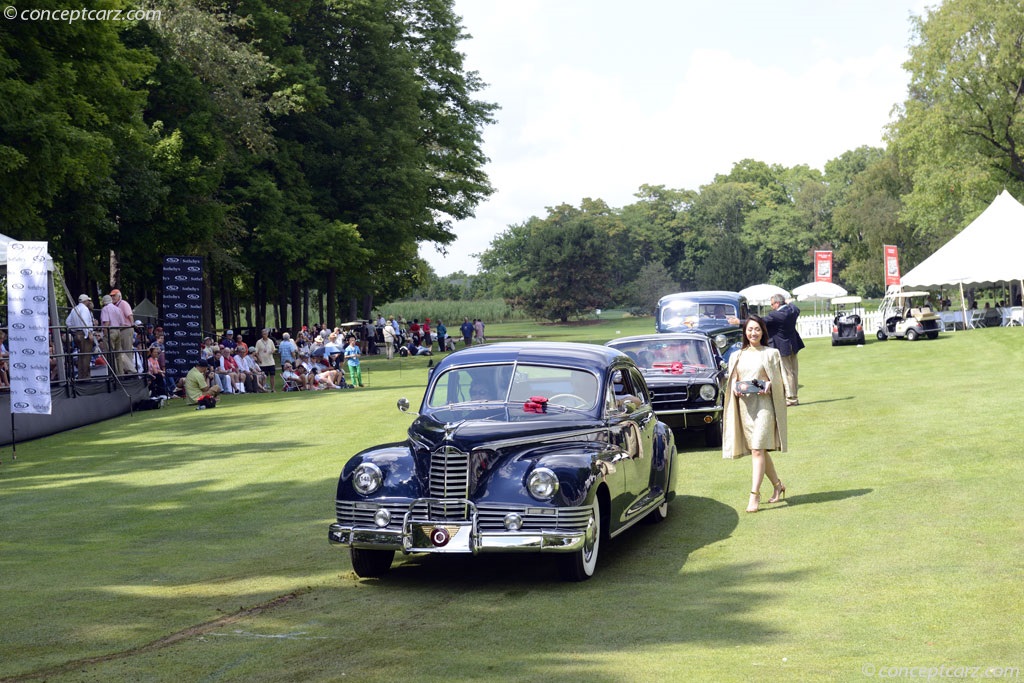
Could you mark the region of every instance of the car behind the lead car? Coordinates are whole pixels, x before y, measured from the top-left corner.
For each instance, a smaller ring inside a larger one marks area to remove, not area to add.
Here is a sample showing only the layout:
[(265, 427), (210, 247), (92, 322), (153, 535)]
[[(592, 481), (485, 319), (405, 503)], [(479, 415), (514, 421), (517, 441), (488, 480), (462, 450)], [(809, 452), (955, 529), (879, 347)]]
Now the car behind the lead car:
[(360, 577), (379, 576), (389, 570), (396, 552), (417, 553), (535, 552), (556, 554), (564, 579), (585, 580), (594, 574), (601, 545), (643, 519), (664, 520), (675, 493), (676, 451), (671, 431), (655, 417), (644, 378), (630, 357), (613, 349), (587, 344), (531, 342), (485, 345), (450, 354), (435, 367), (407, 440), (363, 450), (347, 462), (338, 480), (335, 523), (329, 527), (329, 541), (350, 547), (353, 568)]

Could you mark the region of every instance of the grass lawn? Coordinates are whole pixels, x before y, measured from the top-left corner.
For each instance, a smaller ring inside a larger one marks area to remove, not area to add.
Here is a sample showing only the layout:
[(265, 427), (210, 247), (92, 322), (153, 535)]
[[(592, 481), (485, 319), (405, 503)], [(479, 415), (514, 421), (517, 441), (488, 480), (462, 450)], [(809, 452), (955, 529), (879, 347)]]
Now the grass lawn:
[[(870, 341), (865, 347), (831, 347), (827, 339), (813, 339), (801, 355), (801, 405), (790, 412), (790, 452), (776, 457), (788, 501), (745, 515), (751, 461), (725, 461), (698, 436), (681, 440), (680, 492), (664, 524), (640, 527), (602, 547), (597, 576), (581, 584), (561, 583), (549, 558), (527, 555), (470, 558), (400, 557), (390, 575), (380, 580), (357, 580), (346, 551), (327, 544), (336, 477), (347, 458), (364, 447), (401, 439), (412, 418), (393, 407), (400, 395), (418, 401), (425, 383), (427, 358), (364, 361), (365, 390), (226, 397), (218, 409), (197, 412), (178, 404), (18, 445), (16, 462), (7, 447), (0, 455), (0, 681), (474, 681), (860, 680), (872, 677), (927, 677), (929, 668), (980, 667), (976, 675), (1020, 679), (1024, 630), (1021, 416), (1016, 402), (1024, 365), (1024, 329), (1000, 328), (946, 334), (933, 341)], [(653, 330), (651, 319), (615, 319), (575, 327), (518, 323), (487, 325), (488, 337), (602, 341)]]

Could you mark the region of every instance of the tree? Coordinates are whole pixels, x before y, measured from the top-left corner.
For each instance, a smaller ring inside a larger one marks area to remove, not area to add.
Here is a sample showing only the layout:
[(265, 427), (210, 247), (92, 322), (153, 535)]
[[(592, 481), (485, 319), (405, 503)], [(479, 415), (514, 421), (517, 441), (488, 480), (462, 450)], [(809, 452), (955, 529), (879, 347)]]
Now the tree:
[(904, 198), (904, 219), (914, 226), (919, 237), (941, 243), (953, 235), (1006, 187), (1019, 197), (1024, 189), (1024, 45), (1024, 16), (1018, 3), (1007, 0), (947, 0), (915, 20), (916, 43), (905, 66), (910, 75), (909, 95), (890, 131), (891, 147), (912, 179), (912, 189)]
[(625, 286), (617, 297), (618, 303), (627, 307), (636, 314), (649, 314), (654, 308), (657, 301), (663, 296), (680, 291), (680, 286), (674, 280), (666, 267), (660, 262), (652, 262), (642, 267), (634, 280)]
[(715, 243), (697, 273), (697, 289), (737, 291), (752, 284), (765, 282), (767, 274), (765, 268), (759, 263), (752, 249), (735, 235), (723, 235)]
[(481, 266), (496, 283), (496, 289), (511, 306), (521, 306), (535, 315), (564, 322), (594, 308), (605, 307), (611, 302), (612, 284), (619, 268), (609, 228), (618, 219), (602, 200), (584, 199), (578, 209), (566, 204), (548, 208), (548, 216), (543, 219), (532, 217), (526, 223), (510, 227), (493, 241), (491, 249), (480, 255)]
[(901, 175), (895, 156), (888, 154), (877, 156), (872, 154), (868, 165), (851, 177), (844, 190), (842, 202), (835, 207), (833, 223), (837, 246), (836, 267), (848, 289), (869, 296), (880, 296), (884, 291), (885, 278), (883, 254), (885, 244), (899, 247), (904, 272), (930, 252), (923, 251), (920, 240), (916, 239), (910, 226), (901, 220), (901, 196), (910, 190), (909, 179)]

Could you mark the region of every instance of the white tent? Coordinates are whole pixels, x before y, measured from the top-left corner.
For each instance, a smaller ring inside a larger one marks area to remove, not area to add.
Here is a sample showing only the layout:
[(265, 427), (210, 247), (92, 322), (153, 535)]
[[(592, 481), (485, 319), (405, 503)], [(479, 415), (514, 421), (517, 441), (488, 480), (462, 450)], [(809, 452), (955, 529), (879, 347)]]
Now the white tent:
[(836, 297), (844, 296), (848, 294), (847, 290), (834, 283), (821, 281), (814, 281), (797, 287), (793, 289), (793, 294), (796, 295), (799, 301), (807, 301), (830, 300)]
[(757, 284), (742, 289), (738, 293), (746, 298), (749, 304), (763, 306), (769, 305), (772, 295), (779, 294), (788, 299), (790, 295), (788, 291), (780, 287), (769, 284)]
[(977, 287), (993, 287), (1000, 283), (1024, 280), (1024, 206), (1004, 189), (979, 216), (959, 233), (925, 260), (901, 278), (902, 285), (917, 289), (926, 289), (954, 285)]

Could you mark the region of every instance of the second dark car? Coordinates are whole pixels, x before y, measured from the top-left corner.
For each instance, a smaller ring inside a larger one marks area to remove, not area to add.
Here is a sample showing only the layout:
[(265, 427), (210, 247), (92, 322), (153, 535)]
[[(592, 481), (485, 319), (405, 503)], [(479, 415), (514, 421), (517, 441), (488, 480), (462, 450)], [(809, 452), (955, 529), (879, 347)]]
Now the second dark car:
[(625, 337), (609, 341), (606, 345), (621, 351), (633, 359), (641, 370), (652, 396), (652, 405), (659, 419), (677, 432), (690, 429), (702, 431), (707, 446), (716, 447), (721, 445), (722, 436), (723, 384), (726, 364), (717, 347), (704, 332), (684, 332)]

